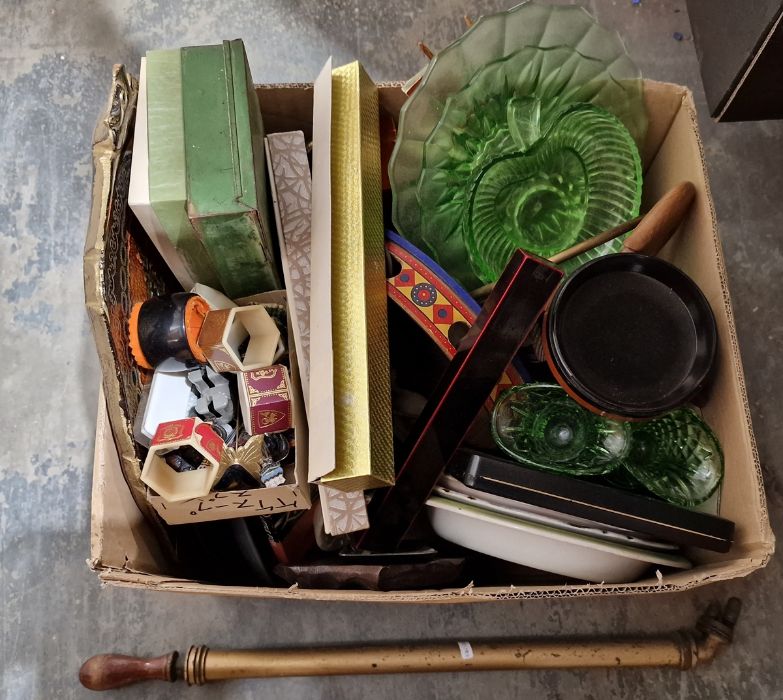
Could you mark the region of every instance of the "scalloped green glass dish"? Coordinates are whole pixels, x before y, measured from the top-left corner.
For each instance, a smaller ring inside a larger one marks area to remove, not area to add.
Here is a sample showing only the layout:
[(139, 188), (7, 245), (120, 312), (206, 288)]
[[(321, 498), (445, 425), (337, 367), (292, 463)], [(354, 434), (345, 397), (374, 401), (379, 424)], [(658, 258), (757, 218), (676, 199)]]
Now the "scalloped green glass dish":
[[(521, 248), (545, 258), (636, 216), (641, 203), (642, 175), (638, 152), (628, 132), (616, 118), (602, 109), (589, 105), (577, 105), (563, 112), (529, 150), (505, 154), (488, 162), (471, 182), (467, 202), (453, 189), (433, 194), (452, 206), (441, 208), (441, 228), (427, 230), (427, 242), (440, 251), (440, 265), (457, 273), (460, 266), (459, 252), (447, 261), (445, 254), (452, 250), (440, 245), (437, 236), (446, 229), (446, 210), (452, 215), (449, 223), (462, 227), (462, 237), (475, 275), (484, 283), (494, 282), (499, 277), (515, 249)], [(621, 242), (616, 240), (560, 265), (568, 272), (594, 257), (619, 250)], [(427, 190), (437, 190), (437, 178), (427, 177)]]
[(628, 446), (630, 431), (628, 424), (603, 418), (584, 409), (569, 397), (560, 386), (547, 384), (527, 384), (507, 389), (498, 399), (493, 410), (491, 428), (496, 443), (502, 450), (521, 463), (542, 470), (578, 476), (607, 474), (620, 467)]
[(640, 483), (651, 492), (663, 499), (677, 505), (688, 507), (699, 505), (711, 497), (721, 483), (724, 472), (724, 458), (719, 442), (710, 428), (692, 409), (680, 408), (649, 421), (631, 425), (630, 450), (624, 460), (625, 469)]
[[(401, 110), (397, 142), (388, 168), (393, 194), (392, 216), (398, 232), (439, 259), (442, 246), (462, 246), (458, 230), (449, 230), (432, 244), (425, 241), (423, 221), (431, 232), (438, 226), (441, 210), (429, 201), (425, 207), (419, 200), (419, 187), (425, 162), (430, 172), (436, 170), (444, 183), (466, 183), (487, 160), (530, 145), (535, 135), (527, 131), (524, 121), (530, 109), (524, 98), (540, 98), (539, 128), (547, 129), (550, 117), (573, 102), (589, 102), (603, 107), (617, 116), (639, 144), (647, 131), (640, 73), (627, 55), (618, 34), (600, 27), (584, 9), (577, 7), (546, 6), (528, 2), (502, 13), (481, 18), (461, 38), (438, 53), (429, 64), (420, 83)], [(478, 281), (470, 269), (463, 249), (464, 275), (447, 264), (443, 265), (469, 288)], [(458, 167), (445, 173), (443, 165), (452, 158), (463, 158)]]

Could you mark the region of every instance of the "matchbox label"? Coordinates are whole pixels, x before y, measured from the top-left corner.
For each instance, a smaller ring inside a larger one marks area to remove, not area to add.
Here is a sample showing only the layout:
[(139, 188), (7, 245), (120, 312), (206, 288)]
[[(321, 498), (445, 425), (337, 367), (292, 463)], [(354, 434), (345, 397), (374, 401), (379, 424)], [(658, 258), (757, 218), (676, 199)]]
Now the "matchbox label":
[(156, 432), (151, 444), (156, 445), (185, 441), (192, 435), (195, 424), (195, 418), (187, 418), (161, 423), (156, 430)]
[(290, 381), (287, 370), (283, 365), (274, 365), (263, 369), (246, 372), (242, 374), (242, 382), (248, 401), (252, 434), (260, 434), (285, 431), (292, 426), (292, 413)]

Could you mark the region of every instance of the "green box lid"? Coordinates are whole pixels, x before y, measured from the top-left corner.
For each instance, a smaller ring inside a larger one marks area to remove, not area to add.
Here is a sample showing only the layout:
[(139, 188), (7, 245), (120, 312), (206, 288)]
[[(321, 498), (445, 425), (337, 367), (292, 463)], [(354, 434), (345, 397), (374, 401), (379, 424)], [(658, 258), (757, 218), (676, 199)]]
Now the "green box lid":
[(219, 45), (182, 48), (182, 92), (188, 208), (190, 220), (202, 239), (215, 265), (222, 286), (228, 295), (235, 297), (280, 287), (271, 235), (263, 144), (264, 133), (259, 104), (254, 90), (242, 40), (232, 40)]
[(212, 286), (218, 286), (218, 279), (209, 256), (203, 244), (198, 238), (187, 215), (187, 187), (181, 81), (181, 50), (153, 50), (147, 53), (146, 85), (147, 97), (148, 170), (150, 202), (167, 236), (193, 278), (199, 282)]

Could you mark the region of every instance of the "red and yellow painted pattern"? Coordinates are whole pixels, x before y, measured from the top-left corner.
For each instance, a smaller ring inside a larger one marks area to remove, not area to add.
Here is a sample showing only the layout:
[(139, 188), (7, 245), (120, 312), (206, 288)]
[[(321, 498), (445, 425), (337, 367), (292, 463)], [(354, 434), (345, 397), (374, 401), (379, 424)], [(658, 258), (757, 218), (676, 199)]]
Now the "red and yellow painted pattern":
[[(454, 356), (456, 349), (449, 338), (449, 331), (455, 324), (463, 324), (468, 328), (476, 321), (476, 314), (444, 280), (414, 256), (411, 252), (387, 239), (386, 248), (389, 253), (401, 266), (399, 273), (394, 277), (387, 280), (387, 295), (417, 323), (449, 358)], [(514, 368), (510, 366), (492, 393), (488, 402), (488, 409), (492, 406), (497, 395), (506, 388), (524, 383), (522, 378)]]

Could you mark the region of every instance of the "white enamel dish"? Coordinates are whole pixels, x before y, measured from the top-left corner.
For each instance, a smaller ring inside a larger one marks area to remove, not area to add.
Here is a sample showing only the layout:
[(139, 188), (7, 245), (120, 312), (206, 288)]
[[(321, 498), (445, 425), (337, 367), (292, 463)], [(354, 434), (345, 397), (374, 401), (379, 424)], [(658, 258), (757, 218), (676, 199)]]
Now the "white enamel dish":
[(652, 565), (680, 569), (691, 569), (691, 563), (682, 556), (614, 543), (534, 523), (440, 497), (435, 495), (427, 501), (427, 512), (432, 526), (437, 535), (450, 542), (507, 561), (572, 578), (597, 583), (624, 583), (636, 580)]

